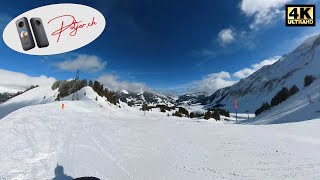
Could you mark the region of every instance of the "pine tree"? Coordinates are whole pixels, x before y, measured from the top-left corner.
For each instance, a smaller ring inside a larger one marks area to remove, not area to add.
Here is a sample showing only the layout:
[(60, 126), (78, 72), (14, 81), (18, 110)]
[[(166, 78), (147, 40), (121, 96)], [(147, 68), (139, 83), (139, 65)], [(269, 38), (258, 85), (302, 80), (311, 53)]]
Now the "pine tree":
[(148, 107), (146, 103), (144, 103), (142, 107), (143, 112), (144, 111), (147, 111), (148, 109)]
[(289, 92), (290, 90), (290, 96), (291, 96), (297, 93), (298, 91), (299, 93), (299, 88), (295, 85), (294, 85), (290, 88)]
[(99, 91), (100, 87), (100, 83), (98, 81), (94, 81), (93, 85), (92, 89), (93, 87), (93, 90), (99, 94), (100, 92)]
[(173, 116), (182, 117), (182, 114), (178, 111), (176, 111), (173, 115)]
[[(227, 117), (230, 117), (229, 111), (225, 109), (220, 108), (218, 109), (217, 109), (220, 115), (223, 115)], [(214, 108), (213, 110), (215, 110)]]
[(306, 77), (305, 75), (304, 82), (304, 87), (306, 87), (312, 84), (313, 81), (317, 79), (316, 78), (314, 75), (307, 75)]
[(60, 92), (57, 96), (58, 97), (54, 100), (56, 101), (60, 101)]
[(225, 114), (226, 117), (230, 117), (230, 112), (227, 110)]
[(290, 91), (287, 89), (289, 88), (283, 87), (282, 90), (281, 90), (272, 98), (271, 102), (271, 106), (275, 106), (281, 103), (290, 97)]
[(101, 83), (99, 87), (99, 92), (100, 94), (99, 95), (103, 96), (104, 90), (103, 85)]
[(207, 111), (204, 116), (205, 117), (203, 118), (207, 120), (211, 118), (211, 112), (209, 111)]
[(185, 116), (189, 117), (189, 113), (188, 110), (184, 109), (186, 108), (180, 107), (179, 106), (179, 110), (178, 110), (180, 114), (184, 114)]
[(93, 87), (93, 83), (91, 79), (89, 82), (89, 86), (92, 87)]
[(195, 117), (195, 113), (193, 112), (190, 113), (190, 118), (194, 118)]
[(51, 87), (52, 90), (54, 90), (58, 88), (60, 83), (60, 81), (58, 80), (56, 81), (55, 81)]
[(127, 101), (128, 106), (132, 107), (134, 104), (134, 102), (133, 101), (129, 101), (128, 103)]
[(212, 118), (214, 118), (217, 122), (219, 120), (220, 122), (220, 115), (218, 110), (216, 109), (215, 108), (213, 115), (212, 113)]
[(261, 105), (262, 106), (255, 111), (255, 115), (257, 116), (263, 112), (271, 108), (270, 104), (266, 102), (265, 102)]
[(98, 101), (98, 97), (96, 95), (95, 101)]

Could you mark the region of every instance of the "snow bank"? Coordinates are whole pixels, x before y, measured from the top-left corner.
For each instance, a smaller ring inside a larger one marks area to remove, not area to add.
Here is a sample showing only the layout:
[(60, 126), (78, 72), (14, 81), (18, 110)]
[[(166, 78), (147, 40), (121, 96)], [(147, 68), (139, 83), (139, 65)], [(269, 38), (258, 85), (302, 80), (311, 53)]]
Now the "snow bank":
[[(53, 90), (49, 87), (39, 87), (28, 91), (5, 102), (1, 104), (0, 105), (0, 119), (13, 112), (23, 107), (40, 104), (44, 104), (54, 102), (56, 98), (58, 93), (58, 89), (54, 90)], [(107, 101), (108, 100), (104, 97), (99, 96), (91, 87), (87, 86), (78, 91), (74, 96), (75, 100), (76, 100), (78, 93), (78, 97), (80, 101), (93, 101), (102, 107), (111, 107), (115, 108), (118, 107), (114, 105)], [(72, 97), (73, 95), (72, 94), (66, 97), (62, 98), (61, 97), (61, 101), (72, 101)], [(97, 97), (97, 102), (96, 100)]]

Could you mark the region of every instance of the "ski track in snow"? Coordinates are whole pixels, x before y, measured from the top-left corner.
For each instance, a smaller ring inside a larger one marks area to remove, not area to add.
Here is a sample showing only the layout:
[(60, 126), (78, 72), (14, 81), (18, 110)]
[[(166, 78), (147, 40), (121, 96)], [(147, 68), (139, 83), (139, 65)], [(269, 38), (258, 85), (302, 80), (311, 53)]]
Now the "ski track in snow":
[(320, 119), (296, 123), (272, 125), (241, 125), (228, 123), (173, 117), (167, 117), (167, 113), (149, 112), (144, 116), (142, 111), (131, 108), (114, 109), (114, 107), (102, 108), (95, 102), (87, 101), (65, 101), (65, 109), (61, 110), (61, 102), (25, 107), (14, 112), (0, 120), (0, 134), (2, 145), (0, 149), (0, 179), (54, 179), (54, 170), (57, 164), (62, 165), (66, 174), (74, 178), (84, 176), (94, 176), (104, 179), (258, 179), (318, 179), (320, 175), (320, 134), (318, 128), (320, 124)]

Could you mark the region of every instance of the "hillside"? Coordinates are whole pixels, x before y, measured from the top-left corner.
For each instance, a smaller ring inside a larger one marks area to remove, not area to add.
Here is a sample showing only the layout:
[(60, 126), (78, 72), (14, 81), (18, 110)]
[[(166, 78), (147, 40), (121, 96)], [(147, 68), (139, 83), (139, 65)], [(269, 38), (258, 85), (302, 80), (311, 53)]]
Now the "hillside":
[[(54, 102), (57, 97), (58, 93), (58, 89), (54, 90), (51, 89), (51, 87), (37, 87), (17, 96), (10, 99), (1, 104), (0, 105), (0, 119), (13, 112), (21, 108), (28, 106), (36, 105), (41, 104), (45, 104), (49, 103)], [(84, 101), (93, 101), (103, 107), (110, 106), (115, 106), (107, 102), (105, 97), (103, 97), (99, 96), (96, 92), (94, 92), (92, 88), (88, 86), (89, 87), (85, 87), (78, 91), (78, 96), (79, 100)], [(63, 101), (72, 101), (72, 95), (70, 95), (66, 97), (61, 99)], [(97, 101), (95, 100), (96, 98), (97, 96)]]
[[(229, 87), (224, 88), (217, 91), (204, 101), (205, 108), (209, 108), (219, 106), (232, 110), (233, 110), (233, 102), (234, 98), (237, 98), (239, 108), (238, 112), (244, 112), (248, 111), (252, 113), (258, 108), (260, 107), (263, 102), (270, 102), (271, 98), (283, 87), (289, 88), (293, 85), (297, 85), (300, 90), (304, 91), (304, 79), (306, 75), (313, 75), (319, 78), (320, 56), (320, 35), (310, 37), (292, 52), (283, 56), (275, 63), (271, 65), (265, 66), (248, 77)], [(305, 99), (306, 93), (299, 93), (295, 99)]]
[[(283, 123), (296, 122), (310, 120), (320, 117), (320, 81), (318, 80), (312, 84), (301, 91), (294, 95), (284, 102), (270, 109), (256, 117), (251, 119), (247, 121), (243, 121), (242, 123), (247, 124), (276, 124)], [(309, 97), (307, 97), (310, 96), (310, 100)]]
[(10, 113), (21, 108), (32, 105), (40, 104), (44, 104), (55, 101), (54, 100), (56, 95), (57, 95), (57, 90), (53, 91), (50, 87), (37, 87), (17, 96), (10, 99), (1, 104), (0, 105), (0, 119), (4, 117)]

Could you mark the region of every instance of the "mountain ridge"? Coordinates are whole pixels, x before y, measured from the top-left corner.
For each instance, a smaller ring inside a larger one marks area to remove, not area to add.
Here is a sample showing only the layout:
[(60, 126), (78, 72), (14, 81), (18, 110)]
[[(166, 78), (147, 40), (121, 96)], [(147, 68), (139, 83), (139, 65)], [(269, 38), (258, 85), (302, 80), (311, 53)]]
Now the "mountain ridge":
[(274, 64), (265, 66), (255, 72), (249, 76), (243, 79), (231, 86), (224, 88), (218, 90), (201, 103), (206, 107), (204, 108), (210, 108), (219, 106), (229, 109), (233, 109), (233, 101), (236, 97), (239, 105), (239, 111), (244, 112), (248, 111), (253, 112), (264, 102), (270, 101), (273, 96), (283, 87), (288, 87), (289, 89), (292, 85), (296, 85), (301, 89), (303, 89), (303, 81), (305, 76), (311, 74), (320, 77), (316, 67), (320, 67), (320, 63), (316, 60), (319, 55), (320, 59), (320, 48), (319, 50), (320, 38), (318, 34), (307, 39), (300, 45), (290, 53), (284, 55), (276, 62)]

